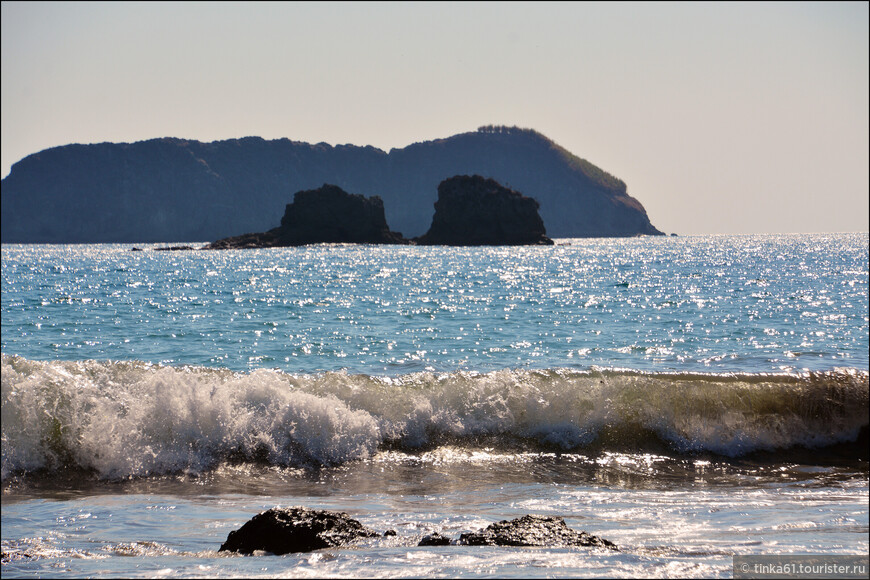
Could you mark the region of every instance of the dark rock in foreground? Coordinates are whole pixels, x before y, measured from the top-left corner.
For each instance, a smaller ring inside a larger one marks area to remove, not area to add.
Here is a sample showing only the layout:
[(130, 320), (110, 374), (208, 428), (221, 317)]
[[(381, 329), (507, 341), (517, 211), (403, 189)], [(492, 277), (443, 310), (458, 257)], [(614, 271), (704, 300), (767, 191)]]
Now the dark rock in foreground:
[(317, 243), (344, 243), (399, 244), (408, 243), (399, 233), (390, 231), (386, 223), (383, 201), (377, 196), (369, 198), (356, 194), (350, 194), (335, 185), (324, 184), (321, 188), (297, 192), (292, 203), (287, 205), (279, 227), (262, 233), (253, 233), (222, 239), (208, 245), (203, 249), (228, 249), (296, 246)]
[(414, 240), (421, 245), (452, 245), (465, 246), (488, 245), (553, 245), (552, 240), (546, 236), (546, 230), (538, 211), (539, 205), (537, 201), (520, 193), (502, 186), (494, 180), (475, 175), (452, 177), (441, 182), (438, 187), (438, 197), (431, 226), (427, 233)]
[(0, 563), (5, 564), (14, 563), (12, 562), (28, 561), (36, 559), (36, 558), (28, 553), (12, 547), (9, 551), (4, 551), (0, 552)]
[[(255, 516), (239, 529), (229, 533), (226, 541), (218, 550), (250, 554), (256, 551), (270, 552), (277, 555), (344, 546), (358, 539), (381, 537), (379, 533), (363, 525), (343, 512), (310, 509), (303, 507), (272, 508)], [(462, 534), (458, 541), (453, 541), (437, 532), (425, 536), (418, 542), (419, 547), (456, 545), (479, 546), (535, 546), (552, 547), (581, 546), (604, 547), (616, 550), (616, 545), (602, 538), (570, 529), (561, 517), (526, 515), (513, 520), (497, 522), (478, 532)], [(395, 531), (389, 529), (382, 537), (396, 536)]]
[(381, 536), (376, 532), (366, 527), (343, 512), (310, 509), (303, 507), (272, 508), (255, 516), (239, 529), (230, 532), (226, 541), (218, 551), (230, 551), (249, 554), (255, 551), (264, 551), (279, 555), (294, 552), (303, 552), (345, 545), (359, 538)]
[(505, 520), (492, 524), (480, 532), (462, 534), (458, 542), (462, 545), (483, 546), (594, 546), (616, 549), (616, 545), (609, 541), (589, 534), (585, 532), (577, 532), (569, 528), (561, 517), (554, 517), (531, 515), (527, 515), (510, 521)]
[(423, 537), (418, 544), (419, 547), (434, 546), (443, 546), (450, 545), (450, 540), (448, 537), (444, 536), (437, 532), (434, 532)]

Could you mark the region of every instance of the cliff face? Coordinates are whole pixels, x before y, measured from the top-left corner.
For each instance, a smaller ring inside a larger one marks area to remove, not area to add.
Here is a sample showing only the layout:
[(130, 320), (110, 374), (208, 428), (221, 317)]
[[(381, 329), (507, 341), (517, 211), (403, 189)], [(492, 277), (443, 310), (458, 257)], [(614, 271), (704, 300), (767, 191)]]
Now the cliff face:
[(533, 244), (550, 245), (554, 242), (545, 236), (546, 230), (538, 212), (539, 204), (533, 199), (517, 192), (503, 187), (494, 180), (476, 176), (457, 176), (439, 183), (437, 200), (431, 226), (426, 234), (415, 240), (419, 245), (528, 245)]
[(207, 143), (170, 138), (119, 144), (69, 145), (38, 152), (16, 163), (1, 185), (0, 239), (4, 242), (59, 243), (197, 241), (268, 230), (294, 193), (328, 183), (366, 196), (381, 196), (388, 224), (410, 237), (422, 235), (430, 225), (438, 184), (449, 176), (476, 174), (493, 179), (538, 200), (544, 224), (552, 237), (578, 237), (658, 235), (639, 202), (627, 194), (625, 183), (585, 161), (574, 156), (537, 132), (519, 129), (489, 128), (385, 152), (372, 147), (315, 145), (285, 139), (269, 141), (254, 137)]

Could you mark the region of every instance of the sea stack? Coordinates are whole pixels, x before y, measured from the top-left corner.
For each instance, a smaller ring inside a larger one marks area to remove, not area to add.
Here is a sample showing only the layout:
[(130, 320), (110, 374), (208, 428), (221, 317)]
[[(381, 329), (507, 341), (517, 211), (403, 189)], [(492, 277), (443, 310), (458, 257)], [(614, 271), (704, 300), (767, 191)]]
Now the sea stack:
[(449, 177), (438, 185), (438, 198), (434, 205), (435, 211), (431, 226), (426, 234), (414, 240), (418, 245), (447, 245), (466, 246), (489, 245), (553, 245), (552, 240), (546, 236), (546, 230), (538, 211), (539, 205), (536, 200), (511, 189), (504, 187), (494, 180), (477, 175)]
[(390, 231), (386, 222), (383, 202), (379, 196), (368, 197), (357, 194), (349, 194), (336, 185), (325, 184), (317, 189), (296, 192), (293, 203), (287, 204), (280, 226), (264, 233), (253, 233), (222, 239), (208, 245), (203, 249), (228, 249), (295, 246), (318, 243), (345, 243), (398, 244), (409, 243), (399, 233)]

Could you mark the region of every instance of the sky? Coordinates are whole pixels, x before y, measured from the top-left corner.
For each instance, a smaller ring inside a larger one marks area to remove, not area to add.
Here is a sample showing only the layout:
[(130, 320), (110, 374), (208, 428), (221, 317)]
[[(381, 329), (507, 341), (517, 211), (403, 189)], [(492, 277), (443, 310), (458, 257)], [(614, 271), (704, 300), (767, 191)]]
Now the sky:
[(34, 152), (71, 143), (130, 142), (168, 136), (207, 141), (254, 136), (317, 143), (371, 145), (387, 151), (496, 124), (531, 128), (628, 183), (628, 192), (643, 204), (653, 224), (665, 233), (724, 234), (869, 231), (870, 159), (868, 3), (623, 3), (519, 2), (404, 3), (2, 2), (2, 83), (2, 176), (8, 175), (12, 164)]

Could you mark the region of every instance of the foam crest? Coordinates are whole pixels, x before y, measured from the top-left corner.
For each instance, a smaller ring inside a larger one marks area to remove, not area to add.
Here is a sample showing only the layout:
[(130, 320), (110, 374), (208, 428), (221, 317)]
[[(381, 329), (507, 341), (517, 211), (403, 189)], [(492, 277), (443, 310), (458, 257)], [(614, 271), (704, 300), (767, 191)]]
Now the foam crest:
[(226, 460), (259, 460), (281, 465), (312, 463), (333, 464), (368, 457), (377, 447), (381, 437), (378, 424), (366, 411), (352, 409), (334, 396), (320, 396), (298, 391), (281, 374), (261, 371), (241, 376), (227, 371), (198, 368), (168, 368), (141, 363), (84, 361), (41, 363), (4, 355), (2, 361), (2, 473), (4, 479), (12, 473), (45, 469), (77, 468), (96, 471), (104, 479), (206, 469)]
[(868, 421), (868, 372), (850, 369), (808, 374), (660, 374), (621, 370), (506, 370), (494, 372), (415, 373), (399, 377), (378, 377), (340, 372), (301, 376), (266, 369), (245, 373), (199, 367), (168, 367), (137, 362), (97, 361), (41, 362), (2, 355), (2, 477), (24, 472), (73, 468), (91, 470), (105, 479), (179, 472), (199, 472), (227, 462), (256, 461), (277, 465), (332, 465), (371, 457), (379, 448), (390, 447), (412, 452), (447, 444), (469, 449), (485, 446), (513, 449), (531, 446), (560, 451), (624, 451), (665, 448), (670, 453), (710, 452), (733, 457), (756, 451), (802, 447), (816, 448), (854, 440)]

